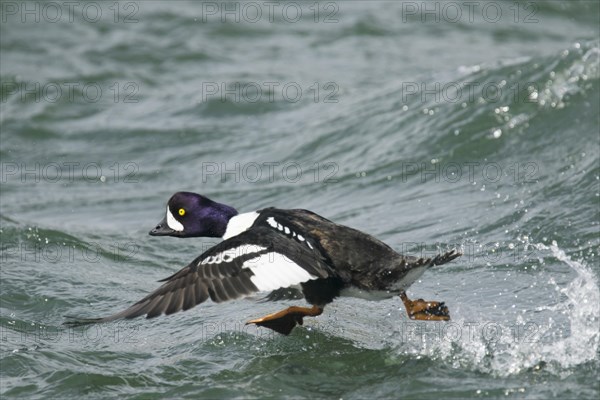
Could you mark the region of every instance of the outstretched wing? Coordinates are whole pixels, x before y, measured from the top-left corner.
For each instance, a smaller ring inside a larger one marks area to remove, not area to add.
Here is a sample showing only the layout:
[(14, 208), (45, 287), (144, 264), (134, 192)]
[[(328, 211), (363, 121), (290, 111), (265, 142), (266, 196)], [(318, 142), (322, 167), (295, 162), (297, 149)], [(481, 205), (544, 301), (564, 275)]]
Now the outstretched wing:
[(73, 325), (110, 321), (122, 318), (134, 318), (145, 314), (148, 319), (163, 314), (167, 315), (183, 310), (187, 310), (211, 298), (215, 303), (238, 298), (262, 291), (268, 291), (295, 285), (314, 279), (323, 278), (333, 275), (325, 257), (313, 246), (308, 246), (306, 242), (295, 240), (268, 226), (257, 226), (251, 230), (242, 233), (218, 244), (199, 256), (186, 267), (162, 281), (162, 286), (122, 312), (103, 318), (70, 321), (66, 324)]

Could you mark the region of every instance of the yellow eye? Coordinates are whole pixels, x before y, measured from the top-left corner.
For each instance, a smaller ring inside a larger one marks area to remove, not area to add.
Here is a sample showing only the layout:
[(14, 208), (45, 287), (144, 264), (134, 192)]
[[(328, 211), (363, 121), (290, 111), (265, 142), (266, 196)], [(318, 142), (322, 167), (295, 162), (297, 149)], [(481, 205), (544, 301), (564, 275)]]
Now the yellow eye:
[(178, 210), (178, 212), (180, 216), (184, 216), (185, 214), (185, 209), (181, 208)]

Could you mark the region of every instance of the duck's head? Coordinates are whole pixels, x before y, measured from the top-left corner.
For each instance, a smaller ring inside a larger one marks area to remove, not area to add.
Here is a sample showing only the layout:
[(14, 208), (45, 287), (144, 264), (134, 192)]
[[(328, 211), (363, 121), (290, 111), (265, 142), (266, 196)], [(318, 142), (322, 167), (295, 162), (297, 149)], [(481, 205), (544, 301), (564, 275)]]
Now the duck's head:
[(166, 209), (166, 214), (162, 221), (153, 229), (148, 234), (155, 236), (194, 237), (222, 237), (226, 230), (229, 221), (233, 216), (237, 215), (237, 211), (233, 208), (213, 201), (204, 196), (195, 193), (187, 192), (177, 192), (169, 199)]

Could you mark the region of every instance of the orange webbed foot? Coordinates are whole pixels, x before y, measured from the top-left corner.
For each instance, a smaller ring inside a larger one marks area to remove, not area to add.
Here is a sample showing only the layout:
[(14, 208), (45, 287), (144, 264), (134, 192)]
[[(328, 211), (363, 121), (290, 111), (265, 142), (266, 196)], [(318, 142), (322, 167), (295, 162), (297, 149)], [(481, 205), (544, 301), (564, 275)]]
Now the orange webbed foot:
[(312, 308), (292, 306), (286, 309), (266, 316), (261, 318), (250, 320), (245, 324), (253, 324), (271, 329), (281, 334), (288, 335), (296, 325), (303, 325), (303, 317), (308, 316), (317, 316), (322, 313), (323, 309), (317, 306), (313, 306)]
[(412, 300), (409, 299), (404, 292), (400, 296), (405, 306), (408, 315), (410, 319), (416, 320), (439, 321), (446, 321), (450, 320), (450, 316), (449, 311), (444, 302), (430, 301), (426, 301), (422, 299)]

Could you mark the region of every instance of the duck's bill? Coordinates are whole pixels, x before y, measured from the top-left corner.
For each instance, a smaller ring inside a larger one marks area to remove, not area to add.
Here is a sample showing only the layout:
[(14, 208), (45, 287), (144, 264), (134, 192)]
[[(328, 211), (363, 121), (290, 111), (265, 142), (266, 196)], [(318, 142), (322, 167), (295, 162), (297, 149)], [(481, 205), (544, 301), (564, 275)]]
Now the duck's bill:
[(176, 231), (169, 227), (167, 223), (166, 216), (158, 225), (149, 232), (149, 235), (154, 236), (168, 236), (172, 235), (177, 232)]

